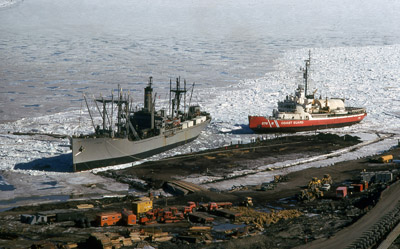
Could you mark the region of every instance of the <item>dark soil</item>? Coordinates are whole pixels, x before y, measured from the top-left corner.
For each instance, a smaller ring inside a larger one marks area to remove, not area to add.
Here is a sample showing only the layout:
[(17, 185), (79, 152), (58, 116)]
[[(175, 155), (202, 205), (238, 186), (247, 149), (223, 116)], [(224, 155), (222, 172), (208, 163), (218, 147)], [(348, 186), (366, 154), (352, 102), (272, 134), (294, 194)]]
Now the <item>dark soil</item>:
[(341, 137), (337, 135), (331, 134), (319, 133), (319, 134), (308, 136), (297, 136), (279, 137), (274, 139), (266, 140), (260, 139), (249, 144), (238, 144), (212, 150), (164, 159), (159, 161), (149, 162), (133, 167), (127, 169), (103, 173), (100, 174), (118, 179), (130, 176), (142, 179), (150, 183), (148, 187), (156, 189), (162, 187), (164, 182), (179, 177), (193, 175), (201, 175), (224, 176), (236, 170), (252, 169), (265, 164), (288, 160), (297, 158), (305, 154), (311, 156), (329, 153), (336, 150), (354, 145), (360, 142), (359, 138), (346, 135)]

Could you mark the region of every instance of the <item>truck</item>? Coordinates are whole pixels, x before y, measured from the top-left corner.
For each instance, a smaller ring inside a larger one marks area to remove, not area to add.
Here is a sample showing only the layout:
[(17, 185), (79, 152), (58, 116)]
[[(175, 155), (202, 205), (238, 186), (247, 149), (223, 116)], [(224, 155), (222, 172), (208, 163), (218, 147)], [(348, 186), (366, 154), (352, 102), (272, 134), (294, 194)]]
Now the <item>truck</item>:
[(144, 225), (152, 224), (157, 223), (157, 215), (151, 210), (145, 213), (141, 213), (138, 219), (138, 223)]
[(161, 215), (160, 221), (164, 223), (172, 223), (179, 222), (183, 220), (184, 220), (184, 218), (183, 213), (179, 212), (173, 213), (173, 211), (164, 211), (162, 217)]
[(186, 206), (180, 208), (180, 209), (183, 213), (185, 215), (189, 214), (190, 213), (191, 213), (197, 209), (197, 206), (195, 202), (191, 201), (189, 201)]
[(222, 208), (228, 208), (232, 207), (232, 203), (230, 202), (210, 202), (206, 204), (201, 204), (200, 207), (203, 210), (207, 211), (211, 211)]
[(331, 185), (327, 183), (326, 183), (322, 185), (321, 190), (324, 191), (329, 191), (331, 189)]

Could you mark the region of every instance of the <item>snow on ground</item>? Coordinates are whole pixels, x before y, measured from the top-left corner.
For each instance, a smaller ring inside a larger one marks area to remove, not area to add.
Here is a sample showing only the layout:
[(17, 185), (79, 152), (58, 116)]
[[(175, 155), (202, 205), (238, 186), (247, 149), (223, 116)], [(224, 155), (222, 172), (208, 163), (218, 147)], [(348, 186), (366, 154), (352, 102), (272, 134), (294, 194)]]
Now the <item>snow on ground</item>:
[[(372, 143), (354, 151), (345, 151), (330, 159), (300, 162), (306, 159), (300, 159), (296, 162), (285, 162), (260, 168), (260, 172), (226, 183), (208, 183), (207, 186), (226, 189), (234, 185), (263, 182), (272, 179), (273, 173), (263, 170), (269, 167), (281, 167), (294, 166), (283, 170), (297, 170), (308, 167), (328, 166), (338, 161), (346, 160), (381, 152), (396, 144), (399, 137), (400, 99), (398, 94), (400, 87), (398, 74), (400, 62), (400, 45), (385, 46), (318, 48), (311, 50), (311, 89), (317, 89), (317, 96), (345, 98), (348, 106), (366, 107), (368, 115), (360, 124), (339, 129), (325, 130), (332, 133), (359, 135), (364, 142), (374, 141), (384, 134), (393, 133), (397, 135), (379, 142)], [(276, 63), (276, 71), (266, 74), (263, 78), (245, 80), (229, 86), (196, 89), (192, 103), (197, 103), (212, 114), (213, 121), (197, 140), (189, 144), (152, 157), (147, 160), (155, 160), (192, 151), (199, 151), (241, 141), (247, 142), (256, 137), (248, 128), (247, 116), (251, 114), (270, 115), (278, 100), (282, 100), (288, 94), (292, 94), (302, 79), (298, 69), (303, 65), (308, 56), (308, 48), (286, 52)], [(70, 111), (34, 118), (26, 118), (10, 123), (0, 124), (0, 170), (17, 174), (23, 174), (27, 177), (53, 177), (58, 179), (74, 177), (80, 173), (70, 173), (72, 160), (70, 152), (68, 139), (57, 139), (45, 136), (19, 136), (10, 134), (14, 132), (29, 132), (62, 134), (69, 135), (89, 132), (93, 129), (87, 113), (79, 110)], [(3, 181), (12, 184), (6, 173), (2, 173)], [(129, 167), (133, 164), (128, 164), (111, 168)], [(0, 191), (0, 197), (4, 198), (5, 191)], [(200, 179), (204, 182), (209, 182), (214, 179)]]

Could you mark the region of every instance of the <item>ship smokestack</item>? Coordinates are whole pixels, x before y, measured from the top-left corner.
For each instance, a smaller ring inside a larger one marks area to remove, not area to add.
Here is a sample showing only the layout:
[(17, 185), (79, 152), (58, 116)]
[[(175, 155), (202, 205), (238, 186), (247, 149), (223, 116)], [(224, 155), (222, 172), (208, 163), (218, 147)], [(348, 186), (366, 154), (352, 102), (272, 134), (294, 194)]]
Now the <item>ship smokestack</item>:
[(144, 96), (144, 111), (149, 112), (153, 109), (152, 106), (152, 91), (153, 93), (152, 84), (152, 77), (149, 77), (149, 81), (148, 85), (145, 89)]

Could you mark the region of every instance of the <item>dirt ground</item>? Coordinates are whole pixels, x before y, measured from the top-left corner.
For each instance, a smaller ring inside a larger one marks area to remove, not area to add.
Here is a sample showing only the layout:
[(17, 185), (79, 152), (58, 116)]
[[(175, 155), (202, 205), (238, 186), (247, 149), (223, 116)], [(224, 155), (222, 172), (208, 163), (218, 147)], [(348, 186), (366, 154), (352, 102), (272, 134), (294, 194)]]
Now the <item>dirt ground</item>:
[[(371, 184), (371, 190), (366, 194), (354, 194), (351, 198), (344, 200), (335, 198), (333, 190), (321, 199), (305, 203), (297, 200), (296, 195), (306, 186), (312, 177), (322, 178), (323, 174), (330, 174), (334, 182), (333, 188), (346, 181), (359, 181), (359, 173), (364, 170), (368, 171), (397, 170), (398, 166), (394, 164), (380, 164), (372, 162), (368, 157), (356, 160), (341, 162), (329, 167), (315, 168), (289, 173), (286, 181), (278, 182), (272, 190), (260, 191), (258, 186), (251, 186), (235, 191), (225, 192), (201, 191), (183, 196), (176, 196), (154, 199), (155, 206), (162, 207), (166, 205), (184, 205), (189, 201), (203, 202), (216, 201), (228, 201), (238, 206), (246, 196), (252, 196), (255, 210), (270, 212), (293, 209), (303, 213), (300, 217), (289, 219), (280, 219), (277, 223), (265, 225), (252, 236), (246, 236), (236, 239), (216, 240), (220, 243), (202, 244), (188, 244), (187, 242), (175, 239), (170, 242), (152, 244), (158, 248), (223, 248), (292, 248), (319, 238), (329, 237), (339, 230), (355, 221), (372, 207), (379, 197), (379, 193), (385, 186)], [(274, 162), (303, 154), (312, 155), (324, 154), (359, 143), (358, 139), (350, 136), (342, 137), (329, 134), (318, 134), (311, 136), (293, 136), (289, 138), (279, 137), (275, 139), (255, 141), (251, 144), (232, 145), (227, 147), (186, 156), (182, 156), (156, 162), (153, 162), (122, 170), (102, 173), (104, 175), (124, 182), (128, 177), (144, 179), (148, 184), (146, 188), (150, 191), (164, 187), (165, 182), (177, 176), (184, 176), (192, 174), (209, 174), (211, 167), (213, 175), (223, 175), (238, 169), (249, 167), (249, 162), (253, 160), (257, 163)], [(107, 229), (96, 227), (82, 229), (75, 227), (73, 222), (48, 225), (31, 225), (19, 223), (19, 215), (24, 214), (33, 214), (38, 212), (73, 209), (78, 203), (93, 204), (95, 209), (84, 211), (85, 215), (92, 220), (98, 212), (119, 210), (123, 208), (130, 209), (133, 197), (126, 197), (76, 201), (20, 207), (0, 213), (0, 222), (7, 225), (0, 226), (0, 244), (5, 248), (27, 248), (35, 241), (50, 241), (55, 243), (78, 242), (83, 243), (92, 232), (125, 231), (127, 227), (108, 227)], [(158, 225), (165, 231), (177, 234), (188, 229), (189, 223)], [(386, 153), (391, 154), (397, 159), (400, 155), (400, 148), (396, 147)], [(392, 248), (399, 244), (396, 241)]]
[(194, 175), (224, 176), (235, 171), (254, 169), (259, 166), (297, 158), (307, 155), (310, 157), (317, 155), (326, 154), (336, 150), (354, 145), (360, 142), (358, 138), (347, 135), (343, 137), (331, 134), (319, 133), (319, 134), (308, 136), (300, 136), (280, 137), (266, 140), (260, 139), (249, 144), (241, 144), (233, 145), (213, 150), (209, 150), (198, 153), (189, 154), (146, 163), (133, 167), (122, 170), (107, 172), (103, 175), (110, 176), (114, 178), (120, 178), (132, 176), (137, 177), (150, 183), (149, 187), (156, 189), (162, 186), (165, 182), (176, 178)]

